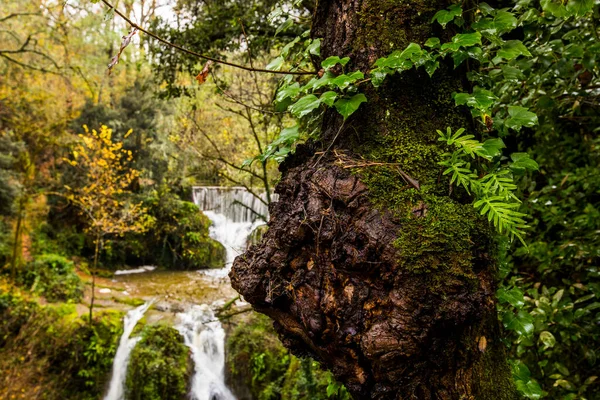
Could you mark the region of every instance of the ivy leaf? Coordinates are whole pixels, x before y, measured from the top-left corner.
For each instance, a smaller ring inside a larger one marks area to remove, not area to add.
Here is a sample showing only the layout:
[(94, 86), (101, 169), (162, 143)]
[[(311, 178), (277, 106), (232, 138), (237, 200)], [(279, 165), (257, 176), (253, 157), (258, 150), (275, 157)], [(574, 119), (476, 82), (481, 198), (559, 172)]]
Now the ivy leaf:
[(428, 38), (426, 42), (425, 41), (424, 46), (432, 48), (436, 48), (440, 47), (440, 39), (436, 37), (431, 37), (433, 38)]
[(530, 336), (533, 332), (534, 328), (533, 321), (533, 317), (528, 313), (524, 311), (520, 311), (516, 314), (509, 312), (505, 313), (502, 319), (503, 324), (506, 329), (512, 330), (523, 336)]
[(281, 55), (270, 62), (266, 67), (267, 70), (279, 71), (281, 68), (284, 62), (284, 59)]
[(316, 90), (322, 87), (331, 85), (334, 78), (336, 78), (336, 75), (329, 71), (326, 71), (320, 79), (314, 79), (314, 78), (301, 88), (301, 92), (307, 92), (310, 90)]
[(498, 300), (502, 303), (508, 303), (514, 307), (518, 309), (522, 308), (524, 304), (524, 296), (523, 292), (519, 289), (515, 287), (515, 288), (508, 290), (504, 288), (500, 288), (497, 292), (497, 296)]
[(452, 5), (446, 10), (441, 10), (436, 13), (432, 19), (431, 22), (437, 21), (439, 23), (445, 28), (447, 24), (452, 21), (456, 17), (462, 16), (462, 8), (457, 5)]
[(508, 32), (516, 28), (518, 21), (516, 17), (512, 13), (505, 11), (501, 10), (496, 13), (493, 19), (489, 18), (484, 18), (479, 21), (472, 24), (472, 28), (483, 33), (495, 36)]
[(538, 118), (536, 114), (532, 112), (528, 111), (528, 109), (520, 106), (508, 106), (508, 112), (510, 117), (505, 120), (505, 126), (514, 130), (519, 131), (523, 126), (528, 127), (532, 127), (538, 124)]
[(315, 95), (311, 94), (303, 97), (289, 107), (289, 110), (295, 117), (300, 118), (308, 114), (315, 109), (319, 107), (321, 103)]
[(452, 38), (452, 42), (442, 44), (441, 50), (445, 50), (447, 49), (454, 52), (459, 50), (460, 47), (470, 47), (476, 45), (481, 45), (481, 33), (477, 32), (473, 32), (475, 33), (457, 34)]
[(553, 0), (541, 0), (540, 3), (544, 12), (548, 12), (555, 17), (559, 18), (563, 18), (568, 17), (570, 13), (562, 2), (563, 1), (556, 2)]
[(594, 0), (569, 0), (567, 6), (567, 10), (568, 10), (574, 13), (578, 16), (582, 16), (592, 10), (594, 5)]
[(367, 99), (365, 95), (360, 93), (353, 96), (352, 98), (348, 99), (343, 98), (336, 101), (334, 105), (339, 114), (341, 114), (345, 120), (357, 110), (363, 102), (367, 102)]
[(331, 107), (337, 97), (337, 93), (332, 91), (327, 91), (320, 96), (320, 102), (327, 105)]
[(288, 86), (285, 86), (279, 89), (276, 96), (276, 100), (277, 102), (281, 102), (287, 98), (293, 98), (295, 97), (299, 94), (300, 90), (300, 86), (297, 82), (293, 84)]
[(512, 153), (511, 158), (513, 162), (509, 167), (516, 172), (524, 172), (524, 170), (528, 170), (535, 171), (539, 170), (539, 166), (535, 160), (531, 159), (529, 153)]
[(318, 56), (320, 56), (320, 53), (321, 39), (316, 39), (311, 42), (311, 43), (307, 48), (307, 50), (310, 54)]
[(521, 41), (517, 40), (510, 40), (512, 41), (507, 41), (497, 53), (497, 58), (503, 59), (510, 60), (514, 59), (521, 55), (528, 56), (526, 57), (531, 57), (532, 55)]
[(345, 89), (351, 84), (360, 79), (364, 79), (364, 74), (360, 71), (356, 71), (348, 75), (344, 74), (338, 76), (331, 81), (331, 84), (335, 85), (340, 89)]
[(393, 72), (393, 71), (388, 68), (383, 67), (385, 68), (377, 68), (371, 71), (370, 75), (371, 77), (371, 81), (374, 87), (379, 87), (383, 82), (387, 76), (389, 74)]
[(348, 57), (341, 58), (337, 56), (330, 56), (321, 63), (321, 66), (326, 69), (328, 69), (335, 66), (335, 65), (340, 64), (344, 67), (350, 60), (350, 58)]

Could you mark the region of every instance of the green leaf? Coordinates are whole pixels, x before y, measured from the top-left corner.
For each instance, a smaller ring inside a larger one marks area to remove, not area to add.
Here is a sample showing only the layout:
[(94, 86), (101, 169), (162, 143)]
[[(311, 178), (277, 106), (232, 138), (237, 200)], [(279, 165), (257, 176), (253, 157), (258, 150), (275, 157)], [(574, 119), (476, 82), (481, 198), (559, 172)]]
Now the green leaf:
[(546, 349), (554, 347), (556, 343), (556, 339), (552, 333), (548, 331), (544, 331), (539, 334), (539, 339), (543, 344)]
[(462, 16), (462, 8), (457, 5), (452, 5), (446, 10), (441, 10), (436, 13), (432, 19), (431, 22), (437, 21), (439, 23), (445, 28), (447, 24), (452, 21), (456, 17)]
[(519, 131), (523, 126), (528, 127), (532, 127), (538, 124), (538, 118), (536, 114), (532, 112), (528, 111), (528, 109), (520, 106), (508, 106), (508, 112), (510, 117), (505, 120), (505, 126), (512, 129)]
[(510, 31), (516, 28), (518, 21), (514, 14), (500, 9), (493, 18), (484, 18), (472, 24), (472, 28), (478, 31), (489, 35), (496, 36)]
[(564, 18), (569, 16), (570, 12), (563, 3), (562, 0), (541, 0), (540, 3), (544, 12), (549, 13), (555, 17), (560, 18)]
[(331, 107), (334, 103), (335, 100), (337, 96), (337, 93), (332, 91), (327, 91), (320, 96), (320, 102), (327, 105)]
[(506, 147), (504, 143), (501, 138), (494, 138), (492, 139), (487, 139), (483, 144), (483, 148), (488, 157), (485, 158), (492, 159), (502, 154), (500, 150)]
[(277, 27), (275, 34), (276, 37), (279, 33), (280, 33), (288, 29), (293, 25), (294, 21), (295, 20), (291, 17), (289, 18)]
[(300, 86), (297, 82), (293, 84), (288, 86), (284, 86), (278, 90), (276, 97), (276, 102), (281, 102), (287, 98), (293, 98), (295, 97), (299, 94), (300, 90)]
[(364, 74), (360, 71), (355, 71), (349, 75), (343, 74), (338, 76), (331, 81), (331, 84), (336, 86), (342, 90), (346, 89), (349, 85), (359, 80), (364, 78)]
[(497, 294), (498, 300), (502, 303), (509, 303), (514, 307), (518, 309), (522, 308), (524, 304), (524, 296), (523, 292), (519, 289), (515, 287), (515, 288), (508, 290), (504, 288), (498, 289)]
[(481, 34), (478, 32), (473, 32), (475, 33), (457, 34), (452, 38), (452, 42), (442, 44), (441, 50), (445, 50), (447, 49), (451, 51), (456, 51), (462, 47), (470, 47), (476, 45), (481, 45)]
[(593, 9), (594, 4), (594, 0), (569, 0), (567, 5), (567, 9), (573, 13), (578, 16), (583, 16)]
[(365, 95), (361, 93), (355, 95), (349, 99), (343, 98), (336, 101), (334, 105), (339, 114), (341, 114), (345, 120), (357, 110), (363, 102), (367, 102), (367, 99)]
[(518, 57), (518, 56), (523, 55), (529, 57), (533, 56), (531, 54), (522, 42), (518, 40), (510, 40), (512, 41), (507, 41), (497, 53), (497, 57), (502, 58), (507, 60), (511, 60)]
[(436, 37), (431, 37), (433, 38), (428, 38), (426, 42), (425, 41), (424, 46), (432, 48), (436, 48), (440, 47), (440, 39)]
[(337, 56), (331, 56), (324, 60), (321, 64), (322, 68), (328, 69), (333, 67), (338, 64), (340, 64), (344, 67), (350, 60), (350, 58), (348, 57), (341, 58)]
[(530, 314), (526, 312), (521, 310), (516, 314), (509, 312), (505, 313), (502, 320), (504, 327), (507, 329), (514, 331), (523, 336), (531, 336), (534, 330), (533, 318)]
[(336, 75), (329, 71), (326, 71), (321, 78), (316, 79), (314, 78), (301, 88), (301, 92), (307, 92), (311, 90), (318, 90), (319, 88), (331, 85), (334, 78), (336, 78)]
[(320, 56), (320, 51), (321, 39), (314, 39), (311, 43), (307, 48), (307, 50), (309, 53), (310, 54), (318, 56)]
[(372, 70), (370, 74), (371, 78), (371, 81), (374, 87), (379, 87), (383, 82), (387, 76), (389, 74), (393, 72), (393, 71), (387, 68), (375, 68), (377, 69)]
[(542, 390), (538, 383), (532, 380), (526, 381), (517, 380), (516, 383), (517, 389), (521, 394), (529, 399), (536, 400), (542, 398)]
[(281, 68), (284, 62), (284, 59), (281, 55), (270, 62), (266, 67), (267, 70), (279, 71)]
[(311, 94), (303, 97), (289, 107), (289, 110), (295, 117), (300, 118), (308, 114), (320, 106), (321, 102), (315, 95)]
[(513, 162), (510, 166), (511, 169), (515, 170), (526, 170), (535, 171), (539, 170), (539, 166), (535, 160), (531, 159), (529, 153), (512, 153), (511, 158)]

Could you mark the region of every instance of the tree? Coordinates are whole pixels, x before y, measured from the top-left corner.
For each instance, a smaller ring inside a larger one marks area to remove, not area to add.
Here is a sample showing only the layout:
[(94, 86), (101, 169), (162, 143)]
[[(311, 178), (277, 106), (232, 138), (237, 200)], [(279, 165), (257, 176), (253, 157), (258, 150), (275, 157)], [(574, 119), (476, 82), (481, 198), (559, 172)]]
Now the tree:
[[(281, 166), (282, 178), (275, 191), (281, 196), (272, 208), (270, 227), (262, 242), (237, 258), (230, 275), (234, 286), (257, 310), (271, 317), (284, 344), (297, 354), (309, 354), (326, 365), (357, 399), (517, 399), (516, 392), (502, 342), (497, 318), (495, 292), (497, 276), (496, 244), (489, 226), (472, 207), (469, 194), (449, 186), (438, 166), (446, 148), (438, 139), (437, 129), (471, 127), (470, 117), (456, 110), (451, 93), (465, 91), (465, 71), (442, 62), (431, 79), (424, 69), (413, 69), (385, 81), (378, 89), (364, 88), (368, 103), (348, 120), (332, 109), (324, 113), (320, 141), (297, 147), (296, 153)], [(450, 40), (448, 32), (434, 31), (431, 21), (435, 13), (449, 5), (444, 1), (395, 3), (367, 0), (320, 1), (313, 20), (312, 38), (321, 38), (321, 58), (350, 56), (349, 69), (369, 73), (375, 60), (412, 43), (423, 44), (432, 35)]]
[(99, 130), (90, 130), (84, 125), (85, 135), (79, 135), (81, 142), (74, 147), (71, 160), (66, 160), (70, 165), (79, 169), (82, 174), (83, 181), (81, 186), (72, 188), (67, 186), (67, 193), (65, 197), (76, 205), (87, 220), (88, 225), (86, 229), (94, 238), (95, 247), (93, 265), (91, 270), (92, 280), (92, 293), (89, 314), (90, 324), (92, 320), (95, 295), (95, 272), (98, 266), (98, 260), (102, 247), (102, 241), (108, 235), (121, 236), (129, 232), (144, 232), (151, 224), (152, 220), (147, 217), (145, 208), (139, 203), (132, 203), (128, 189), (140, 173), (136, 170), (129, 167), (125, 164), (132, 161), (132, 155), (131, 151), (123, 149), (122, 143), (112, 141), (112, 130), (104, 125)]

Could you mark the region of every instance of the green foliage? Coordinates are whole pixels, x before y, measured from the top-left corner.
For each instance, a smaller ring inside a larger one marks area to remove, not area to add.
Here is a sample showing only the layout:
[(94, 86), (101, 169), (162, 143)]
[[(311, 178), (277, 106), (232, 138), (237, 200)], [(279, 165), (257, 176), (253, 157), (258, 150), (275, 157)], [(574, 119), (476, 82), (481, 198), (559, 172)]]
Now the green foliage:
[(122, 329), (121, 322), (122, 313), (97, 313), (92, 325), (78, 317), (74, 305), (41, 306), (13, 288), (10, 292), (4, 282), (0, 282), (0, 371), (12, 382), (11, 387), (0, 388), (0, 394), (9, 397), (8, 393), (29, 398), (92, 400), (101, 396), (111, 369), (113, 359)]
[[(225, 2), (200, 2), (185, 0), (178, 3), (178, 9), (185, 17), (177, 27), (159, 17), (153, 23), (151, 30), (167, 40), (198, 52), (222, 57), (250, 46), (253, 56), (265, 53), (274, 48), (282, 46), (308, 29), (308, 18), (314, 10), (314, 1), (293, 1), (263, 0), (251, 2), (243, 0), (237, 0)], [(178, 51), (165, 50), (164, 45), (154, 40), (150, 40), (150, 51), (155, 62), (154, 67), (158, 82), (166, 82), (164, 94), (168, 96), (177, 96), (191, 94), (190, 90), (178, 80), (179, 74), (183, 70), (195, 75), (202, 69), (197, 58)], [(318, 53), (316, 42), (309, 48), (310, 54)], [(281, 58), (270, 65), (269, 69), (278, 69)], [(243, 37), (250, 41), (249, 46), (246, 41)], [(308, 63), (304, 66), (311, 68)]]
[[(475, 196), (473, 206), (495, 226), (499, 233), (507, 233), (511, 239), (516, 237), (524, 244), (522, 229), (527, 227), (524, 218), (527, 214), (517, 211), (522, 203), (515, 194), (517, 187), (514, 182), (511, 171), (497, 163), (490, 165), (481, 165), (479, 169), (472, 167), (470, 162), (464, 160), (469, 157), (474, 159), (478, 156), (488, 161), (493, 161), (501, 157), (501, 148), (505, 147), (503, 142), (499, 139), (488, 139), (484, 144), (475, 139), (473, 135), (463, 135), (465, 130), (461, 128), (453, 134), (449, 126), (446, 132), (438, 131), (439, 140), (458, 149), (451, 153), (444, 153), (443, 160), (437, 163), (446, 168), (442, 175), (450, 175), (450, 184), (456, 184)], [(537, 170), (538, 166), (533, 160), (527, 159), (530, 161), (518, 164), (519, 167)]]
[(145, 326), (141, 334), (142, 338), (132, 351), (127, 373), (127, 398), (133, 400), (181, 400), (187, 395), (187, 383), (191, 372), (188, 357), (188, 349), (183, 342), (183, 339), (176, 329), (163, 325)]
[(44, 254), (37, 257), (25, 267), (20, 279), (21, 283), (31, 291), (43, 295), (48, 301), (53, 302), (61, 301), (78, 303), (83, 297), (83, 284), (80, 278), (75, 272), (74, 264), (63, 256), (55, 254)]
[(321, 370), (318, 363), (309, 359), (300, 359), (290, 354), (279, 341), (271, 325), (271, 321), (265, 316), (253, 313), (248, 320), (237, 325), (227, 339), (226, 364), (230, 378), (230, 383), (234, 392), (243, 392), (249, 390), (252, 398), (263, 400), (316, 400), (320, 399), (351, 400), (344, 386), (335, 381), (331, 373)]

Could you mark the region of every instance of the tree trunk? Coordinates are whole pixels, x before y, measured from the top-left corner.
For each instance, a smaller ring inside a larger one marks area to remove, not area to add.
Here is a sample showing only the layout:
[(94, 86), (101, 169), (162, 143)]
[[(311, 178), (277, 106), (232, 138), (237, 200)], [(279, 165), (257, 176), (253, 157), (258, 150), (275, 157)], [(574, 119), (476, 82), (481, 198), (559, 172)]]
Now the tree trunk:
[[(321, 142), (303, 145), (281, 166), (282, 178), (276, 189), (281, 198), (271, 205), (270, 227), (260, 244), (236, 259), (231, 274), (232, 284), (255, 309), (271, 317), (284, 344), (296, 354), (312, 356), (330, 369), (357, 399), (442, 399), (513, 400), (517, 397), (502, 345), (495, 307), (496, 274), (495, 245), (489, 225), (477, 215), (466, 192), (450, 187), (437, 162), (445, 150), (437, 139), (436, 129), (471, 127), (470, 119), (453, 106), (452, 91), (463, 91), (464, 73), (443, 65), (431, 80), (423, 70), (413, 70), (391, 78), (377, 90), (368, 85), (361, 86), (369, 100), (344, 126), (332, 149), (318, 162), (315, 153), (329, 147), (343, 122), (333, 110), (324, 116)], [(316, 11), (312, 34), (322, 38), (321, 58), (333, 55), (352, 57), (347, 69), (367, 72), (376, 59), (413, 42), (422, 44), (430, 36), (449, 38), (444, 31), (435, 31), (430, 21), (435, 12), (450, 5), (446, 1), (320, 0)]]

